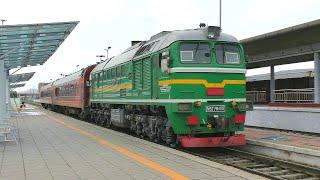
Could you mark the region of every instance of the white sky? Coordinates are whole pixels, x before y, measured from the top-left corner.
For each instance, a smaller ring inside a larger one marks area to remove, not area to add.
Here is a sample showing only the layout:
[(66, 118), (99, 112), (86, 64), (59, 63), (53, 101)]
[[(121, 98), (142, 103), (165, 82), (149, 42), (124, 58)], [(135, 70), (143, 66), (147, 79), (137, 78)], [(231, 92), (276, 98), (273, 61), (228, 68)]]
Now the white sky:
[[(76, 71), (76, 65), (80, 65), (81, 68), (98, 61), (97, 54), (107, 54), (104, 50), (108, 45), (112, 47), (108, 54), (112, 56), (117, 55), (130, 45), (131, 40), (144, 40), (148, 39), (153, 35), (161, 31), (168, 30), (197, 28), (201, 21), (210, 25), (218, 25), (219, 14), (218, 7), (218, 0), (121, 0), (92, 0), (88, 1), (72, 0), (29, 0), (25, 1), (19, 0), (3, 0), (0, 5), (0, 19), (7, 19), (6, 24), (19, 24), (52, 22), (69, 21), (81, 21), (78, 25), (58, 50), (43, 66), (24, 68), (18, 73), (35, 71), (37, 72), (33, 78), (29, 81), (25, 87), (16, 90), (23, 91), (32, 88), (36, 88), (39, 82), (46, 82), (59, 77), (61, 73), (66, 74)], [(246, 38), (276, 30), (306, 22), (318, 19), (320, 18), (320, 1), (316, 0), (243, 0), (239, 1), (235, 0), (222, 0), (223, 5), (222, 10), (222, 28), (223, 32), (231, 34), (240, 39)], [(277, 66), (275, 71), (302, 68), (313, 68), (313, 62), (298, 64), (294, 64), (286, 66)], [(270, 68), (263, 68), (247, 72), (249, 75), (254, 74), (267, 73)]]

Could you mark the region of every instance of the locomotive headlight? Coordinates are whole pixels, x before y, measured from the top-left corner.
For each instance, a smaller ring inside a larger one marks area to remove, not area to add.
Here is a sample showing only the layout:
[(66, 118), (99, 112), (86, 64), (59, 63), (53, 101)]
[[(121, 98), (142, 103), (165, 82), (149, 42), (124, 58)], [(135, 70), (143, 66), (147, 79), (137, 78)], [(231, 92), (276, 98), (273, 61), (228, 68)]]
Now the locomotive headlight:
[(196, 107), (200, 107), (202, 104), (202, 102), (198, 100), (199, 101), (195, 101), (195, 105)]
[(178, 110), (181, 111), (191, 111), (192, 109), (192, 103), (179, 103), (178, 106)]
[(232, 100), (231, 103), (232, 106), (235, 110), (237, 108), (238, 102), (234, 100)]
[(207, 37), (210, 39), (214, 39), (218, 37), (219, 35), (220, 37), (221, 28), (216, 26), (208, 26), (207, 29), (207, 33), (208, 33)]

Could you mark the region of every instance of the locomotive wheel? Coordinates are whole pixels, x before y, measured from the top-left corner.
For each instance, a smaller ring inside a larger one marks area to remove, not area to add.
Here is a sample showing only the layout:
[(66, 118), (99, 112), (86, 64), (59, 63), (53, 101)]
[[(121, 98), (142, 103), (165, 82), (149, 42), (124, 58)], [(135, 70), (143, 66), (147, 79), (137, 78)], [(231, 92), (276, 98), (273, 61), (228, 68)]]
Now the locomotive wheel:
[(90, 117), (91, 119), (90, 114), (87, 114), (89, 113), (84, 110), (82, 110), (79, 115), (80, 119), (87, 122), (90, 121)]
[(137, 123), (136, 126), (136, 135), (142, 138), (143, 138), (143, 134), (142, 131), (143, 127), (141, 123)]
[(93, 121), (95, 124), (98, 124), (100, 116), (99, 112), (96, 111), (95, 114)]
[(166, 144), (173, 148), (176, 148), (177, 146), (177, 137), (174, 133), (174, 132), (171, 127), (167, 127), (166, 130)]
[(104, 126), (105, 124), (105, 118), (102, 116), (100, 116), (99, 120), (99, 124), (100, 126)]
[(105, 126), (105, 127), (110, 128), (112, 128), (112, 123), (110, 117), (106, 117)]
[(63, 114), (68, 115), (69, 115), (67, 107), (64, 107), (60, 110), (62, 110)]

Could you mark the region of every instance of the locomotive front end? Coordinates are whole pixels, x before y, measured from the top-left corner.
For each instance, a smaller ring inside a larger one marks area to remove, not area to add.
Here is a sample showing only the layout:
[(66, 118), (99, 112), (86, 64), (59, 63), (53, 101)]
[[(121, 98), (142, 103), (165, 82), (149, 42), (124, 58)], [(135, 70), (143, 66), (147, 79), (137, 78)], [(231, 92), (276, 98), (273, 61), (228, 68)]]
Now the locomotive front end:
[(172, 127), (177, 136), (178, 140), (183, 147), (207, 147), (230, 146), (245, 145), (245, 135), (235, 133), (244, 130), (245, 116), (246, 111), (251, 110), (253, 105), (246, 102), (245, 81), (245, 59), (242, 46), (233, 38), (226, 35), (220, 36), (220, 31), (214, 28), (207, 27), (208, 36), (208, 40), (188, 40), (175, 42), (170, 47), (169, 51), (164, 53), (162, 61), (163, 78), (159, 82), (161, 99), (168, 99), (171, 103), (166, 105), (166, 111)]

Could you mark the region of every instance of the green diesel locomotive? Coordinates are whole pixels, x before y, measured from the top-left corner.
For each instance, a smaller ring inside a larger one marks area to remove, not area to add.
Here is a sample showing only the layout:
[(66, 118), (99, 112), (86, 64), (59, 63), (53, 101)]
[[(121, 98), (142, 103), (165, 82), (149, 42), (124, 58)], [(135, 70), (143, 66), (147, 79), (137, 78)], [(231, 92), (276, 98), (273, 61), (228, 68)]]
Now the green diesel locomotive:
[(148, 138), (157, 142), (163, 141), (172, 146), (179, 144), (183, 147), (206, 147), (233, 146), (245, 144), (245, 135), (235, 133), (244, 130), (245, 112), (251, 108), (250, 104), (246, 102), (245, 82), (245, 59), (243, 47), (235, 37), (222, 33), (220, 27), (208, 26), (195, 29), (171, 31), (163, 31), (153, 36), (147, 41), (134, 41), (131, 46), (119, 55), (106, 60), (98, 64), (92, 71), (90, 75), (90, 115), (92, 121), (107, 127), (114, 126), (128, 129), (139, 136)]

